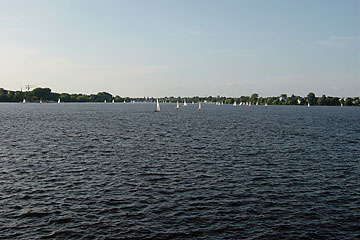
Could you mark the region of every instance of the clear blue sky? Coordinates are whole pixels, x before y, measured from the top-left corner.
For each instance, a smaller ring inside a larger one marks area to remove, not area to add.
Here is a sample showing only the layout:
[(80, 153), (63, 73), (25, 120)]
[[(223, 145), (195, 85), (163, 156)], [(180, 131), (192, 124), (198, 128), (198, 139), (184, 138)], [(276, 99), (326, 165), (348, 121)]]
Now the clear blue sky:
[(0, 87), (17, 90), (26, 84), (51, 88), (54, 92), (87, 93), (107, 91), (114, 95), (129, 96), (166, 96), (221, 95), (232, 96), (249, 95), (255, 92), (262, 96), (280, 95), (282, 93), (304, 95), (313, 90), (316, 95), (360, 96), (360, 0), (248, 0), (142, 0), (15, 0), (0, 0)]

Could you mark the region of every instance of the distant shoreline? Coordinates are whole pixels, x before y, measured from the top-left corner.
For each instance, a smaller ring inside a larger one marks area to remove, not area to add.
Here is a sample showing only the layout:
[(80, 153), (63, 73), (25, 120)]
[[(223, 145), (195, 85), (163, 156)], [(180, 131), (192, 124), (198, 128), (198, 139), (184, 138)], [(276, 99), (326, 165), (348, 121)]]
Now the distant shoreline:
[[(217, 104), (228, 104), (261, 105), (294, 105), (329, 106), (360, 106), (360, 102), (359, 97), (346, 97), (342, 98), (322, 95), (323, 96), (316, 96), (311, 91), (306, 97), (283, 94), (279, 96), (269, 97), (260, 97), (255, 93), (249, 96), (230, 97), (220, 96), (213, 96), (201, 97), (197, 96), (191, 97), (162, 97), (157, 99), (161, 102), (169, 102), (176, 103), (177, 101), (182, 102), (185, 100), (189, 103), (196, 102), (203, 102)], [(0, 87), (0, 102), (32, 102), (34, 103), (42, 101), (44, 103), (57, 103), (59, 98), (63, 102), (120, 102), (124, 103), (133, 102), (154, 102), (157, 98), (151, 97), (135, 98), (114, 96), (106, 92), (100, 92), (96, 94), (80, 94), (58, 93), (52, 92), (50, 88), (36, 88), (31, 91), (18, 91), (6, 90)]]

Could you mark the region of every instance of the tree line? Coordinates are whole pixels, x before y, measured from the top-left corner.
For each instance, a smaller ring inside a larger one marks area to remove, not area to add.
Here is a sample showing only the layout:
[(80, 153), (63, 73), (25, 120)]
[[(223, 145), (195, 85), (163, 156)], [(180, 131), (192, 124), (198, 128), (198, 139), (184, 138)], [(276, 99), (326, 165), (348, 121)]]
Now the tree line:
[(0, 87), (0, 102), (22, 102), (25, 98), (26, 102), (38, 102), (41, 100), (44, 102), (56, 102), (60, 98), (62, 102), (97, 102), (112, 101), (113, 99), (116, 101), (131, 101), (128, 97), (123, 98), (118, 96), (113, 96), (109, 93), (105, 92), (100, 92), (96, 94), (89, 94), (91, 95), (81, 94), (57, 93), (52, 92), (50, 88), (36, 88), (31, 91), (14, 91), (6, 90)]
[[(309, 103), (310, 105), (331, 106), (339, 106), (342, 104), (345, 106), (359, 106), (360, 102), (358, 97), (353, 98), (349, 97), (342, 98), (322, 95), (321, 97), (316, 97), (314, 93), (310, 92), (306, 97), (297, 96), (293, 94), (291, 96), (287, 96), (287, 94), (281, 94), (280, 96), (268, 97), (261, 97), (256, 93), (249, 96), (232, 97), (218, 96), (214, 97), (210, 96), (206, 97), (193, 97), (185, 98), (189, 102), (196, 102), (200, 101), (202, 102), (206, 101), (210, 103), (216, 103), (233, 104), (235, 101), (237, 104), (241, 103), (262, 104), (275, 105), (305, 105)], [(169, 102), (183, 101), (184, 98), (177, 97), (178, 98), (170, 97), (160, 98), (161, 101), (171, 101)]]
[[(240, 102), (245, 103), (258, 104), (279, 105), (305, 105), (309, 103), (310, 105), (331, 106), (339, 106), (342, 104), (345, 106), (360, 106), (359, 97), (348, 97), (342, 98), (323, 95), (317, 98), (314, 93), (311, 92), (305, 97), (293, 95), (289, 96), (286, 93), (276, 97), (261, 97), (256, 93), (249, 96), (231, 97), (218, 96), (214, 97), (213, 96), (201, 97), (197, 96), (193, 97), (165, 97), (159, 98), (159, 101), (164, 102), (182, 102), (185, 100), (188, 102), (202, 102), (232, 104), (235, 102), (239, 104)], [(38, 102), (41, 100), (44, 102), (55, 102), (60, 98), (62, 102), (103, 102), (105, 101), (110, 102), (114, 100), (116, 102), (129, 102), (133, 101), (138, 102), (152, 102), (156, 100), (155, 98), (151, 97), (135, 98), (114, 96), (106, 92), (99, 92), (96, 94), (80, 94), (58, 93), (52, 92), (50, 88), (36, 88), (31, 91), (13, 91), (0, 88), (0, 102), (21, 102), (25, 99), (28, 102)]]

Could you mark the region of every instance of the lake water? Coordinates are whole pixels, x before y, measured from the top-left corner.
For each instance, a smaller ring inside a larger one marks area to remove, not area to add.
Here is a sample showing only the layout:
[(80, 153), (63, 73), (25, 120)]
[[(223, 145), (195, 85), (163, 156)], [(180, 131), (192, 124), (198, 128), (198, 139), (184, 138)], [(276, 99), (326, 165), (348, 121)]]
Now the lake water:
[(199, 112), (195, 104), (175, 110), (175, 104), (162, 104), (160, 113), (153, 113), (155, 105), (150, 103), (116, 104), (75, 103), (69, 104), (0, 104), (0, 239), (164, 239), (354, 239), (360, 236), (360, 107), (254, 106), (250, 107), (217, 106), (205, 103)]

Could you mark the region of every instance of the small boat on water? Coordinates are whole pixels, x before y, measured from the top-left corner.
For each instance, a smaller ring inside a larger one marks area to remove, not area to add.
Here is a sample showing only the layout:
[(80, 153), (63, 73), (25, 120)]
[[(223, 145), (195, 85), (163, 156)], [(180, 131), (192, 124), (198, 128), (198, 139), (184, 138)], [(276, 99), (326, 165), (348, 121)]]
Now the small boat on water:
[(234, 101), (233, 106), (234, 107), (236, 107), (237, 103), (236, 105), (236, 101)]
[(195, 104), (193, 100), (192, 104), (194, 105)]
[(157, 98), (157, 102), (156, 107), (154, 111), (155, 112), (160, 112), (160, 107), (158, 99)]
[(201, 102), (199, 102), (198, 105), (198, 109), (200, 112), (201, 108)]
[(112, 102), (113, 103), (116, 101), (113, 99)]
[(186, 99), (184, 97), (184, 102), (183, 106), (187, 106)]
[(41, 105), (43, 103), (41, 98), (39, 102)]
[(267, 102), (266, 104), (265, 102), (265, 106), (268, 106)]
[(58, 100), (57, 104), (58, 102), (58, 104), (62, 102), (61, 101), (59, 97)]
[(310, 107), (310, 103), (308, 103), (307, 107)]
[(24, 100), (23, 98), (23, 104), (27, 103), (26, 102), (25, 98)]
[(104, 99), (104, 103), (107, 103), (106, 99), (105, 101)]
[(176, 105), (176, 109), (179, 109), (179, 102), (177, 100)]

